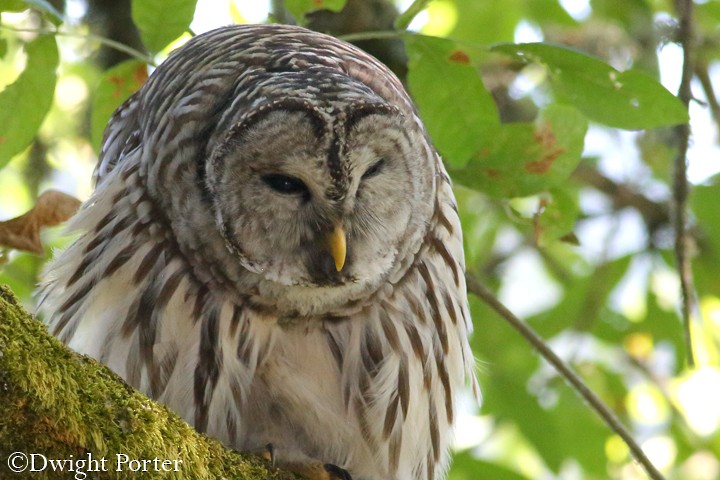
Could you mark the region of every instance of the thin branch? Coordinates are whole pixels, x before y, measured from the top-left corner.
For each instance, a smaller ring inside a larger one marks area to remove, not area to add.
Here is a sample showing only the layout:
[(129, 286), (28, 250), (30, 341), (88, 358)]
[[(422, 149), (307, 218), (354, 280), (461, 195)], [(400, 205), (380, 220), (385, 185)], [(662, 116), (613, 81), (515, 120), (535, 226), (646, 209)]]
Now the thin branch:
[(406, 30), (414, 18), (423, 10), (427, 7), (431, 0), (414, 0), (412, 4), (396, 19), (394, 25), (395, 29), (400, 30)]
[(664, 480), (663, 476), (651, 462), (628, 430), (609, 407), (590, 389), (573, 369), (561, 359), (554, 352), (532, 328), (517, 317), (497, 299), (494, 294), (471, 275), (466, 275), (468, 291), (477, 296), (502, 317), (531, 344), (534, 349), (550, 364), (597, 413), (602, 419), (615, 433), (621, 437), (628, 446), (634, 457), (643, 467), (652, 480)]
[(130, 56), (153, 66), (156, 65), (154, 58), (146, 54), (124, 44), (102, 36), (85, 33), (79, 33), (56, 30), (40, 29), (29, 29), (12, 27), (0, 24), (0, 30), (6, 30), (16, 32), (21, 32), (36, 33), (40, 35), (50, 35), (70, 37), (81, 38), (91, 41), (96, 41), (109, 47), (130, 55)]
[[(675, 254), (681, 289), (681, 311), (684, 328), (687, 362), (690, 367), (694, 368), (695, 362), (692, 344), (691, 327), (692, 313), (694, 301), (694, 292), (692, 268), (688, 248), (689, 238), (687, 229), (688, 217), (687, 205), (689, 193), (689, 183), (687, 177), (687, 155), (690, 133), (690, 124), (686, 123), (675, 127), (675, 133), (678, 152), (674, 162), (673, 185), (673, 217), (675, 232)], [(679, 99), (688, 107), (692, 96), (691, 89), (691, 83), (693, 75), (693, 25), (692, 21), (693, 5), (692, 0), (675, 0), (679, 23), (678, 38), (683, 50), (683, 62), (681, 82), (678, 93)]]
[(657, 202), (634, 190), (625, 184), (619, 183), (609, 178), (585, 162), (581, 162), (573, 173), (573, 177), (584, 184), (592, 187), (610, 197), (616, 210), (628, 207), (633, 208), (639, 212), (643, 218), (648, 229), (651, 234), (663, 226), (670, 223), (670, 209), (666, 203)]
[(720, 128), (720, 104), (718, 101), (710, 76), (707, 63), (703, 62), (699, 62), (694, 65), (695, 75), (700, 82), (704, 91), (711, 114), (718, 128)]
[(366, 40), (387, 39), (403, 38), (408, 32), (403, 32), (388, 30), (386, 31), (367, 31), (341, 35), (337, 38), (347, 42), (354, 42)]
[(301, 21), (303, 19), (294, 19), (285, 7), (285, 3), (284, 0), (271, 0), (271, 7), (270, 7), (272, 19), (278, 23), (287, 24), (297, 24), (297, 21)]

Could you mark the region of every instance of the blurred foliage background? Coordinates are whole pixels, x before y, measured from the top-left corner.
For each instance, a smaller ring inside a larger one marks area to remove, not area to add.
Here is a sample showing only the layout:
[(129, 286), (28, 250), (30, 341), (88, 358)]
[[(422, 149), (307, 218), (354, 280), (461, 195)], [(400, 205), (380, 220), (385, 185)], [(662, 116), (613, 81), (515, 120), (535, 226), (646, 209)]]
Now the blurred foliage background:
[[(720, 1), (695, 1), (689, 32), (678, 20), (690, 1), (650, 0), (347, 0), (52, 0), (0, 0), (0, 221), (28, 211), (41, 191), (53, 187), (85, 200), (92, 190), (91, 177), (105, 124), (112, 111), (139, 86), (168, 53), (193, 35), (228, 23), (294, 22), (355, 42), (387, 64), (405, 81), (455, 182), (464, 231), (468, 274), (496, 291), (501, 300), (544, 337), (548, 343), (627, 424), (648, 456), (667, 479), (708, 480), (720, 478), (720, 173), (720, 107), (713, 88), (720, 76)], [(481, 410), (468, 397), (457, 431), (457, 452), (450, 479), (647, 479), (620, 440), (515, 330), (479, 299), (471, 297), (475, 348), (484, 398)], [(8, 283), (31, 311), (38, 274), (52, 251), (71, 240), (57, 227), (44, 231), (45, 256), (4, 249), (1, 255), (0, 283)], [(690, 257), (694, 284), (688, 284), (693, 365), (684, 334), (680, 282), (675, 259), (673, 218), (685, 174), (691, 187), (683, 252)], [(686, 58), (692, 81), (689, 111), (677, 97)], [(683, 125), (689, 123), (692, 135), (686, 157), (682, 141)]]

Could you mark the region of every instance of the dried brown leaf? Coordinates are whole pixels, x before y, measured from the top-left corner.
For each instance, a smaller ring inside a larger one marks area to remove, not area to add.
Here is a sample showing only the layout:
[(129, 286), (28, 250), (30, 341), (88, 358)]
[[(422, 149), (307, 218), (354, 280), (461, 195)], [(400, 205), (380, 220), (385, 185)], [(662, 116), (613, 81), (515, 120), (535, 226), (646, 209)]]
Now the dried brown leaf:
[(37, 199), (35, 206), (23, 215), (0, 223), (0, 246), (42, 254), (43, 250), (40, 238), (40, 229), (47, 226), (59, 225), (74, 215), (81, 203), (77, 198), (56, 190), (49, 190), (42, 193)]

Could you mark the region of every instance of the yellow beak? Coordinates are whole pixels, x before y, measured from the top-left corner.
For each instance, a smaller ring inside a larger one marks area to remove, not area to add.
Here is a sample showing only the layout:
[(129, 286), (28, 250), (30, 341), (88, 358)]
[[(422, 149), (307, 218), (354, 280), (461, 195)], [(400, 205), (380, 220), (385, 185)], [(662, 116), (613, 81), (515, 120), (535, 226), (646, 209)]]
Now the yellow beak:
[(347, 249), (346, 242), (346, 236), (344, 230), (341, 225), (337, 224), (333, 231), (333, 232), (326, 237), (327, 244), (329, 252), (334, 260), (337, 271), (341, 271), (345, 263)]

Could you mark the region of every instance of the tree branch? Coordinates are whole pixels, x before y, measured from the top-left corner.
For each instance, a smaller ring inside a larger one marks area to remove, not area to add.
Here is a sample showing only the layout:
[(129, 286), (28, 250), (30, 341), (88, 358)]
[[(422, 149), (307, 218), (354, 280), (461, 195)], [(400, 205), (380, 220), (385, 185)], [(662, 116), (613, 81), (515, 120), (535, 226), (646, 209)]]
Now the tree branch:
[(695, 74), (696, 77), (700, 82), (704, 91), (710, 111), (716, 126), (720, 128), (720, 104), (718, 101), (710, 76), (707, 63), (705, 62), (697, 62), (694, 66)]
[[(101, 478), (120, 479), (135, 475), (129, 463), (119, 464), (117, 455), (127, 455), (128, 460), (151, 461), (157, 458), (160, 463), (149, 463), (148, 473), (141, 473), (141, 478), (183, 479), (188, 478), (199, 479), (290, 480), (298, 477), (272, 468), (257, 456), (237, 453), (226, 449), (217, 441), (200, 434), (168, 409), (134, 390), (106, 367), (89, 358), (70, 351), (47, 332), (44, 326), (24, 311), (7, 287), (0, 287), (0, 421), (0, 478), (12, 478), (6, 473), (11, 466), (22, 467), (22, 456), (9, 463), (8, 457), (14, 452), (41, 454), (47, 459), (106, 459)], [(49, 463), (42, 478), (55, 478)], [(167, 472), (160, 467), (164, 460), (170, 461)], [(90, 464), (84, 467), (75, 465), (78, 470), (92, 471)], [(42, 460), (38, 458), (35, 465), (42, 465)]]
[(663, 226), (669, 224), (671, 219), (669, 206), (664, 203), (654, 201), (624, 184), (617, 183), (586, 163), (582, 161), (574, 172), (572, 177), (594, 188), (610, 197), (613, 202), (614, 207), (619, 209), (627, 207), (633, 208), (641, 214), (651, 234)]
[(481, 299), (504, 319), (529, 342), (532, 346), (574, 389), (591, 407), (614, 432), (621, 437), (628, 446), (634, 457), (643, 467), (652, 480), (664, 480), (663, 476), (650, 461), (627, 429), (608, 406), (592, 391), (572, 368), (556, 355), (553, 351), (531, 327), (517, 317), (496, 298), (494, 294), (471, 275), (466, 276), (468, 291)]
[[(687, 204), (689, 193), (689, 183), (687, 179), (687, 155), (690, 133), (690, 124), (686, 123), (675, 127), (675, 133), (678, 152), (674, 162), (673, 185), (673, 220), (675, 231), (675, 255), (681, 288), (681, 311), (684, 328), (687, 362), (692, 369), (695, 365), (691, 333), (692, 307), (695, 302), (692, 270), (688, 250), (689, 238), (687, 228), (688, 219)], [(693, 73), (693, 25), (692, 21), (693, 5), (692, 0), (676, 0), (676, 8), (678, 12), (679, 26), (678, 37), (683, 50), (683, 62), (681, 82), (678, 93), (679, 98), (687, 108), (692, 97), (691, 84)]]

